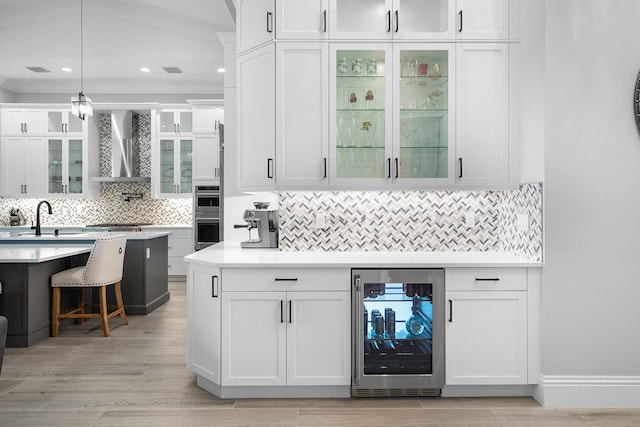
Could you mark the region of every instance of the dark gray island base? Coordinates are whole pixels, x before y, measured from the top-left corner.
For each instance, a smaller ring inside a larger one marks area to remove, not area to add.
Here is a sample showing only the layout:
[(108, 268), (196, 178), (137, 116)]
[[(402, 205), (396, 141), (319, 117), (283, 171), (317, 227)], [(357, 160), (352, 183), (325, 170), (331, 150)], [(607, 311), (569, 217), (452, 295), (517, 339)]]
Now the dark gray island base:
[[(2, 294), (0, 294), (0, 313), (8, 318), (9, 327), (7, 339), (7, 347), (28, 347), (50, 335), (51, 305), (51, 295), (50, 278), (53, 273), (85, 264), (89, 254), (88, 249), (86, 253), (44, 261), (36, 259), (32, 262), (4, 260), (0, 265), (0, 281), (2, 285)], [(149, 232), (145, 238), (128, 238), (126, 248), (122, 284), (122, 296), (127, 315), (147, 315), (170, 299), (168, 288), (168, 237), (164, 232), (150, 237)], [(93, 240), (73, 240), (68, 238), (64, 240), (41, 240), (37, 243), (42, 247), (56, 245), (56, 247), (75, 246), (92, 246)], [(65, 310), (74, 307), (78, 293), (69, 287), (62, 290), (61, 310)], [(87, 296), (89, 300), (97, 303), (98, 293), (88, 289)], [(107, 293), (109, 304), (115, 304), (114, 290), (109, 287)], [(66, 319), (61, 322), (61, 330), (71, 325), (72, 319)], [(17, 248), (22, 244), (35, 244), (23, 241), (15, 242)]]

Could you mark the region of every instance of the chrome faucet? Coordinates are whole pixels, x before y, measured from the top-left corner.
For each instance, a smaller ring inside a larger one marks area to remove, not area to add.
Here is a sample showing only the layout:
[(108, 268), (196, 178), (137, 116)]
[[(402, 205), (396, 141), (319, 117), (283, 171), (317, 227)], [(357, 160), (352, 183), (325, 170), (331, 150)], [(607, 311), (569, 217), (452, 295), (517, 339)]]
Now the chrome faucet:
[(52, 215), (52, 209), (50, 203), (47, 201), (42, 201), (37, 205), (36, 214), (36, 222), (35, 235), (40, 237), (41, 233), (41, 229), (40, 212), (40, 208), (42, 204), (46, 204), (48, 208), (48, 214)]

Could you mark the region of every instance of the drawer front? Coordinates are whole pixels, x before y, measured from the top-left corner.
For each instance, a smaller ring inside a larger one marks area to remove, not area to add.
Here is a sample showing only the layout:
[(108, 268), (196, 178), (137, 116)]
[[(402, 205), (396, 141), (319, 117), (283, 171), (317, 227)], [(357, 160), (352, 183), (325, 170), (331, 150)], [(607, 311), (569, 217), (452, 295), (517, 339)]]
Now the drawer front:
[(235, 291), (322, 291), (327, 290), (350, 291), (350, 269), (325, 268), (223, 268), (221, 273), (222, 279), (222, 288), (224, 292)]
[(169, 238), (170, 240), (174, 238), (179, 239), (191, 239), (193, 234), (193, 229), (191, 228), (181, 228), (179, 229), (172, 229), (170, 230), (171, 234), (170, 233)]
[(527, 290), (527, 281), (526, 268), (450, 268), (445, 270), (446, 278), (445, 282), (447, 290), (457, 290), (461, 291), (470, 290)]
[(185, 256), (189, 254), (194, 252), (194, 248), (191, 239), (169, 239), (168, 244), (168, 256)]

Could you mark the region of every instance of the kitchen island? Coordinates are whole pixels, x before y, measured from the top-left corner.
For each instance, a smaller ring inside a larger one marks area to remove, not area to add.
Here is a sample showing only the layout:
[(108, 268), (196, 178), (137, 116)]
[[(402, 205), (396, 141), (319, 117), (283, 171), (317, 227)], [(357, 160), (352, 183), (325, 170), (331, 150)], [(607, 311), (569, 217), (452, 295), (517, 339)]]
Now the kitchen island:
[(244, 249), (234, 242), (223, 242), (184, 257), (188, 264), (187, 293), (187, 365), (195, 373), (200, 387), (222, 398), (257, 397), (351, 397), (351, 384), (356, 382), (353, 354), (355, 325), (351, 277), (352, 269), (443, 269), (445, 273), (446, 318), (445, 325), (445, 384), (441, 395), (468, 396), (478, 393), (489, 395), (531, 395), (540, 373), (541, 263), (503, 252), (345, 252), (323, 251), (289, 252), (276, 249)]
[[(0, 261), (0, 280), (3, 284), (3, 292), (0, 296), (0, 314), (11, 313), (8, 346), (28, 346), (49, 335), (50, 313), (50, 277), (53, 273), (85, 264), (94, 241), (102, 236), (114, 234), (109, 232), (65, 233), (56, 234), (43, 232), (43, 236), (35, 236), (33, 232), (17, 231), (0, 233), (0, 255), (5, 255)], [(167, 240), (168, 232), (125, 232), (127, 239), (122, 285), (123, 300), (127, 314), (134, 315), (145, 315), (151, 312), (169, 300), (167, 269)], [(39, 249), (25, 262), (16, 262), (24, 246)], [(86, 249), (82, 253), (50, 259), (44, 258), (79, 247)], [(74, 301), (65, 300), (64, 294), (71, 296), (71, 292), (63, 293), (63, 309), (72, 307)], [(115, 297), (108, 291), (109, 304), (115, 304)], [(97, 302), (97, 294), (89, 297)], [(11, 318), (24, 320), (11, 322)], [(38, 295), (37, 299), (30, 297), (28, 295)], [(38, 316), (38, 321), (28, 321)]]

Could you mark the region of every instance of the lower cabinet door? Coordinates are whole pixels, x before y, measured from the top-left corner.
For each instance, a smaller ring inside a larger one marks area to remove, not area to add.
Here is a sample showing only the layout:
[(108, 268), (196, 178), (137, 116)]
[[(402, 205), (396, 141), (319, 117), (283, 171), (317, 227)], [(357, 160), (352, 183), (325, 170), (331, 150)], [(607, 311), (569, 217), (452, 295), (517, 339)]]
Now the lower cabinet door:
[(351, 297), (350, 292), (288, 292), (287, 297), (287, 385), (349, 385), (351, 380), (350, 359), (351, 350), (350, 327), (350, 309)]
[(527, 384), (527, 314), (526, 291), (447, 291), (446, 347), (446, 373), (445, 384), (452, 385)]
[(197, 268), (191, 267), (188, 277), (187, 294), (189, 323), (188, 334), (188, 367), (198, 374), (217, 384), (220, 384), (220, 369), (221, 365), (220, 346), (221, 298), (220, 270), (215, 268)]
[(286, 385), (286, 336), (287, 308), (285, 292), (224, 292), (222, 299), (223, 308), (222, 323), (222, 346), (223, 350), (222, 361), (222, 385)]

